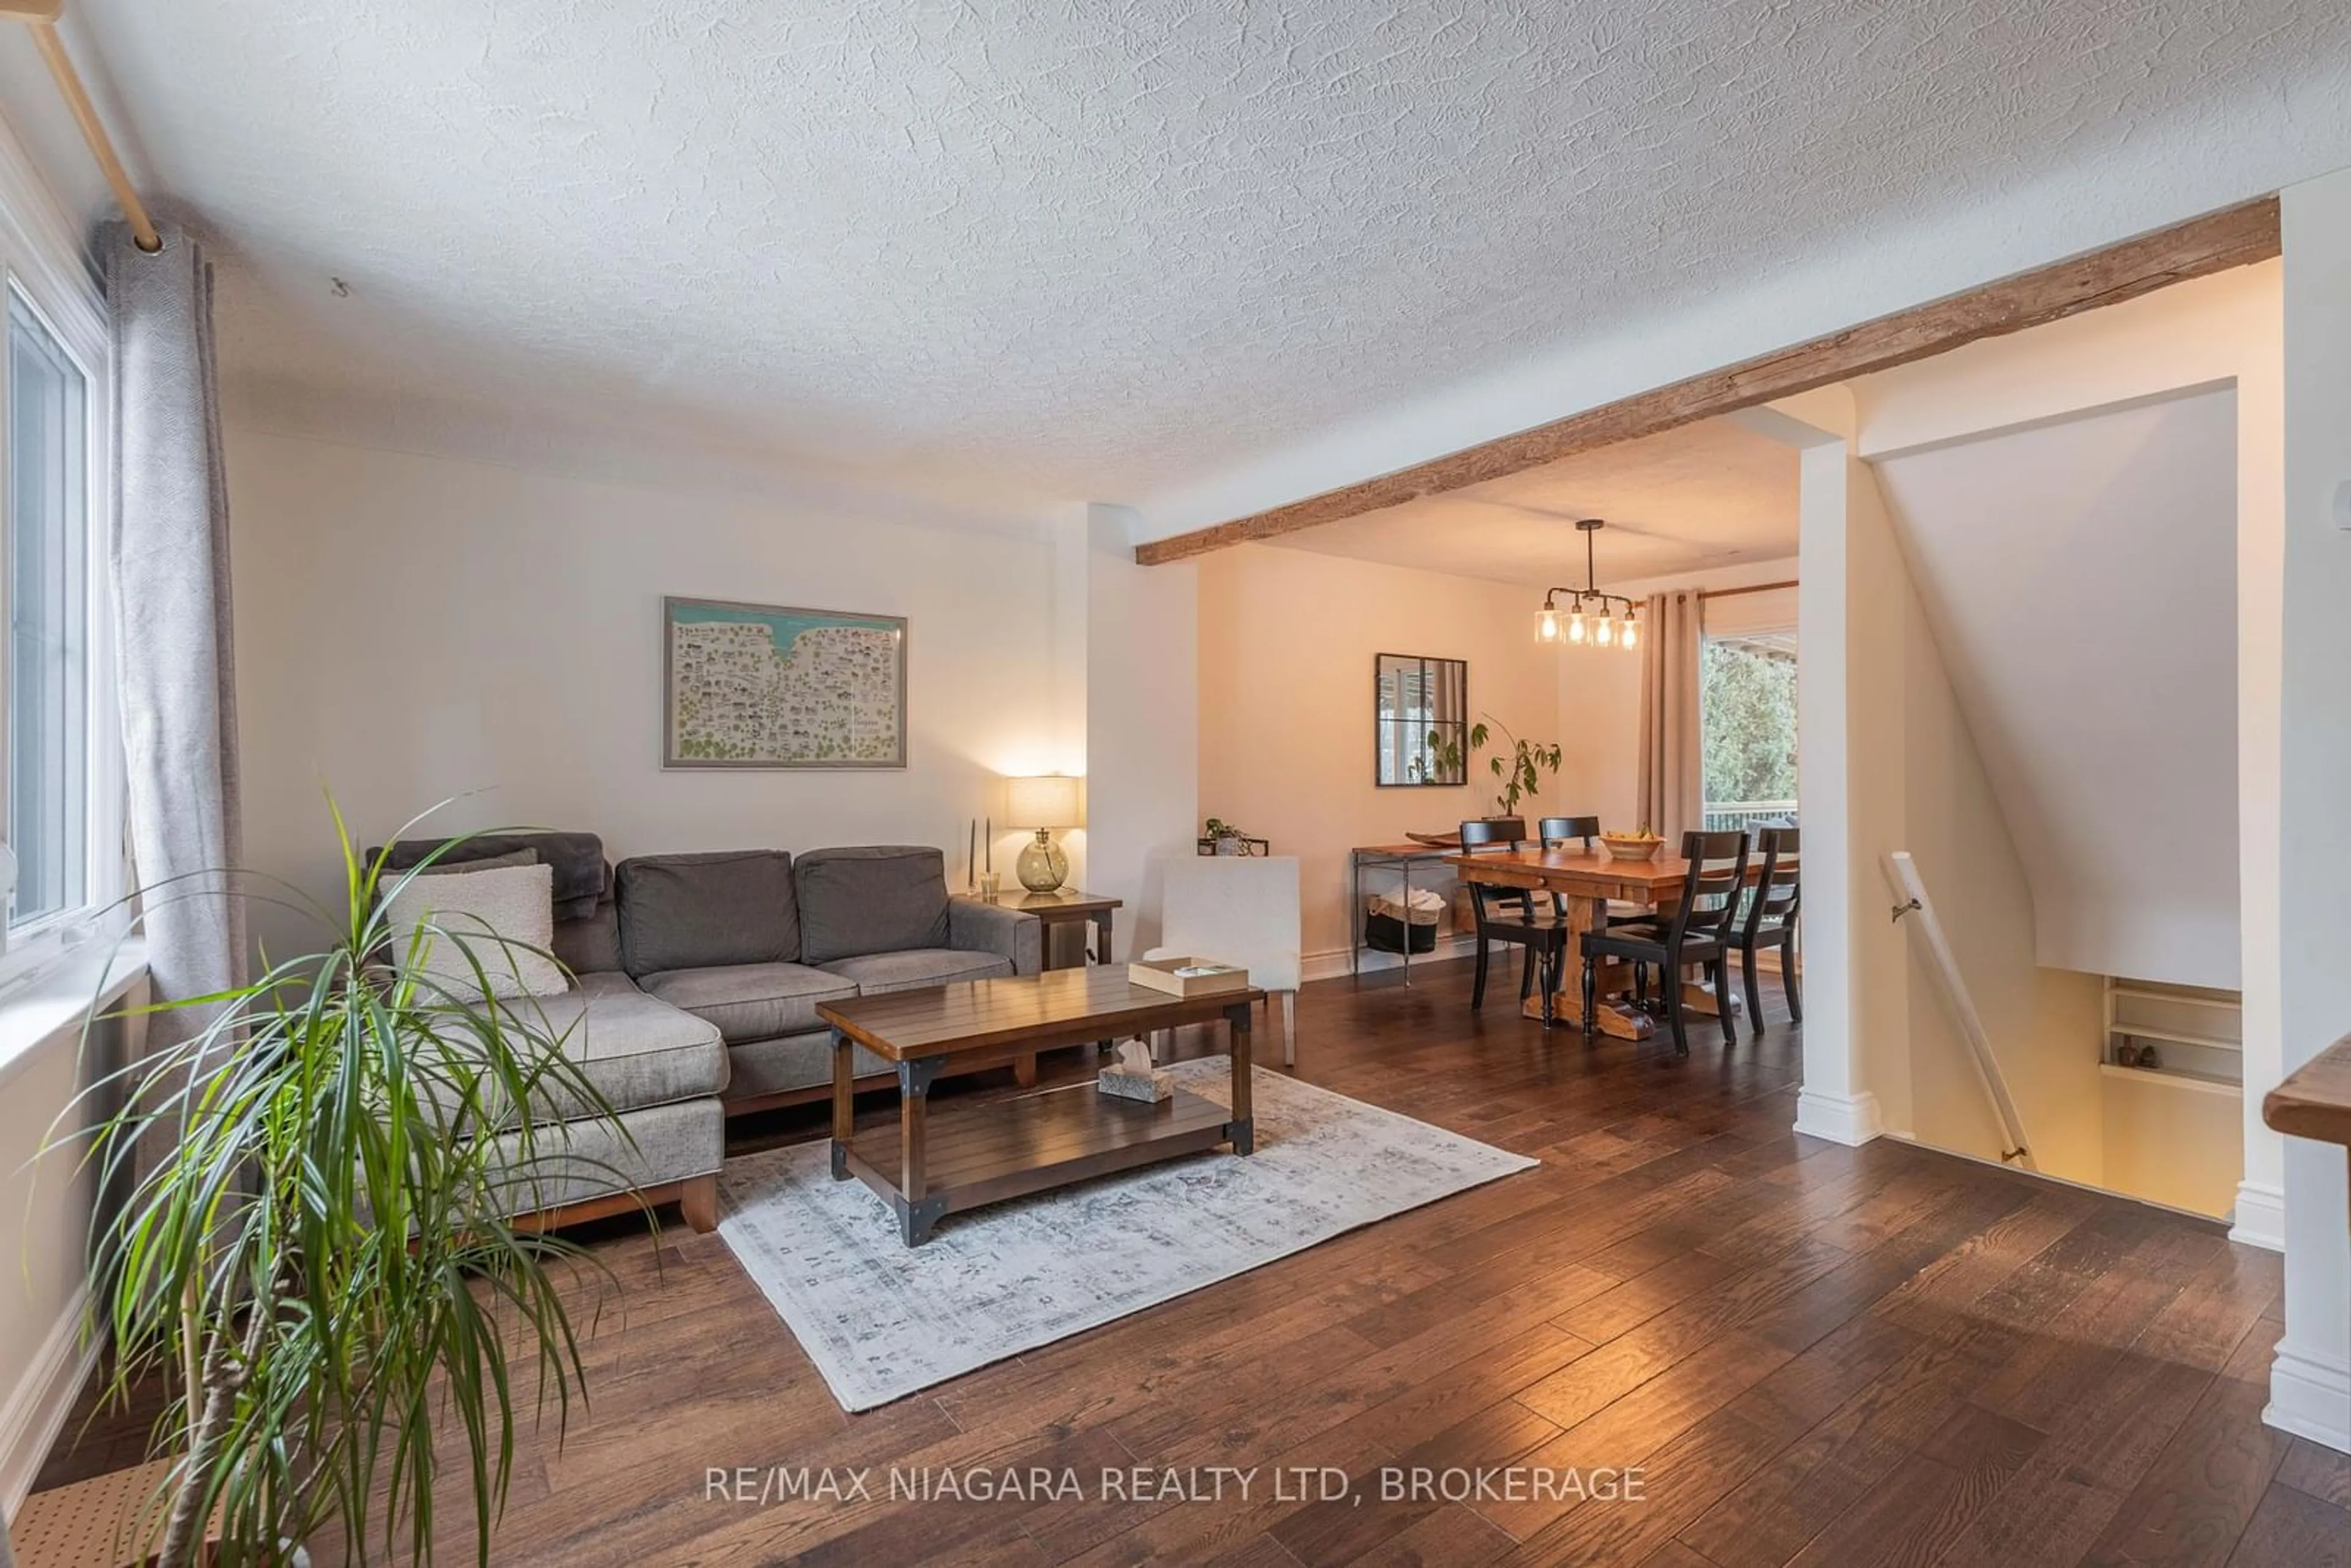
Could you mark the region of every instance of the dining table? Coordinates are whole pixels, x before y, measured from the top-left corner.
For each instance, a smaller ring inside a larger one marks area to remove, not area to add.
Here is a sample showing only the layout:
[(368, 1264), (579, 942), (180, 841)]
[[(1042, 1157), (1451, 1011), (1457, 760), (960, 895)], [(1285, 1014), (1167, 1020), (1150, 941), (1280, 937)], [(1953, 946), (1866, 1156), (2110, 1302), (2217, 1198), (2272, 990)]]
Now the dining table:
[[(1550, 1015), (1555, 1023), (1583, 1028), (1582, 943), (1584, 933), (1606, 926), (1610, 903), (1628, 904), (1667, 918), (1678, 905), (1689, 862), (1663, 850), (1651, 861), (1621, 859), (1598, 847), (1563, 846), (1454, 853), (1444, 860), (1463, 883), (1557, 895), (1568, 925), (1566, 955)], [(1654, 1034), (1656, 1021), (1617, 994), (1630, 989), (1629, 966), (1605, 964), (1594, 988), (1598, 1001), (1592, 1030), (1617, 1038), (1641, 1041)], [(1711, 988), (1677, 977), (1683, 985), (1683, 1006), (1691, 1012), (1719, 1017), (1724, 1008), (1739, 1010), (1736, 994), (1718, 998)], [(1543, 1018), (1542, 998), (1531, 995), (1521, 1006), (1525, 1017)], [(1751, 885), (1761, 874), (1760, 860), (1750, 860), (1747, 881)]]

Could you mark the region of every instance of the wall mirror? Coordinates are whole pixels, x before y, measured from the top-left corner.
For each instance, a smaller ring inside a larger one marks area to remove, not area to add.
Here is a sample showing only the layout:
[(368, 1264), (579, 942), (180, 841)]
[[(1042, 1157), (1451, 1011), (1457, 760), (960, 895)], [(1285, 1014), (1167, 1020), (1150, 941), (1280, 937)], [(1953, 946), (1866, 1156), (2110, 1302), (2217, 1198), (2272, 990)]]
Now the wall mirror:
[(1462, 660), (1381, 653), (1375, 655), (1375, 783), (1382, 787), (1460, 786), (1467, 779), (1467, 662)]

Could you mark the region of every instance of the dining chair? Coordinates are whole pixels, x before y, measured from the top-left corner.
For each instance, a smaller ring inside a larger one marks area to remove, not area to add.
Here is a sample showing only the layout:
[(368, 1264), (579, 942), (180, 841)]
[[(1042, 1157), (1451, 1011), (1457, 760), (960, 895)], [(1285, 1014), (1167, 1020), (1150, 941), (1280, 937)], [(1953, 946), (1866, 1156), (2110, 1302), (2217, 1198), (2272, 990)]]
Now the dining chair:
[(1668, 917), (1591, 930), (1583, 936), (1582, 990), (1585, 1032), (1591, 1035), (1596, 1016), (1598, 963), (1605, 957), (1656, 967), (1659, 972), (1677, 1055), (1688, 1055), (1681, 979), (1685, 965), (1705, 966), (1714, 988), (1726, 1044), (1736, 1042), (1728, 981), (1727, 955), (1740, 906), (1750, 845), (1746, 832), (1691, 832), (1684, 834), (1681, 852), (1687, 864), (1677, 904)]
[(1583, 848), (1588, 852), (1601, 831), (1599, 817), (1595, 815), (1553, 816), (1541, 818), (1538, 827), (1538, 834), (1541, 846), (1546, 849), (1563, 847), (1571, 841), (1580, 841)]
[[(1538, 908), (1529, 890), (1502, 888), (1468, 882), (1477, 941), (1471, 1009), (1482, 1009), (1489, 971), (1491, 942), (1500, 942), (1525, 949), (1519, 994), (1522, 1002), (1539, 977), (1542, 987), (1542, 1022), (1553, 1022), (1554, 998), (1563, 970), (1567, 924), (1555, 908)], [(1460, 848), (1465, 854), (1515, 852), (1528, 840), (1523, 818), (1470, 820), (1460, 824)]]
[[(1583, 852), (1590, 852), (1602, 831), (1600, 819), (1595, 815), (1546, 817), (1540, 820), (1538, 831), (1544, 849), (1566, 847), (1570, 842), (1579, 842)], [(1612, 925), (1646, 920), (1652, 912), (1637, 905), (1612, 901), (1605, 905), (1604, 920)], [(1565, 918), (1565, 896), (1555, 890), (1552, 895), (1554, 910)], [(1644, 971), (1636, 965), (1636, 988), (1645, 993)]]
[(1792, 1023), (1801, 1024), (1802, 1018), (1796, 965), (1797, 928), (1801, 900), (1800, 861), (1800, 830), (1794, 826), (1760, 829), (1757, 841), (1763, 857), (1761, 873), (1730, 935), (1730, 944), (1740, 954), (1750, 1029), (1759, 1038), (1763, 1025), (1757, 973), (1757, 956), (1759, 949), (1776, 949)]
[(1160, 944), (1143, 955), (1146, 958), (1186, 956), (1207, 958), (1248, 969), (1251, 985), (1266, 994), (1269, 1020), (1278, 996), (1283, 1019), (1283, 1064), (1294, 1066), (1296, 1055), (1296, 997), (1302, 977), (1300, 861), (1295, 856), (1172, 857), (1164, 866)]

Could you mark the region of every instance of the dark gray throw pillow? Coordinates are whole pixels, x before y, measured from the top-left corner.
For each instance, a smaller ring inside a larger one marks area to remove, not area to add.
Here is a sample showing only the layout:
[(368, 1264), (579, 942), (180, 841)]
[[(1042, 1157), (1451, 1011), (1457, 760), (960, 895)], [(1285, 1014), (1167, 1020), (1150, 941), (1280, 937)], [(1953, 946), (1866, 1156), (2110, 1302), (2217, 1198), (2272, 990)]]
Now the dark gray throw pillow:
[(634, 977), (673, 969), (795, 961), (799, 956), (800, 926), (795, 905), (791, 857), (783, 851), (757, 850), (639, 857), (622, 862), (615, 877), (623, 967)]
[(799, 856), (793, 867), (799, 914), (802, 962), (819, 964), (836, 958), (948, 945), (948, 899), (941, 851), (915, 846), (862, 846), (810, 851)]
[[(540, 863), (537, 851), (523, 849), (506, 853), (472, 860), (444, 859), (422, 867), (411, 868), (413, 874), (427, 876), (458, 873), (472, 873), (488, 870), (529, 866)], [(402, 873), (387, 872), (386, 880), (391, 880)]]

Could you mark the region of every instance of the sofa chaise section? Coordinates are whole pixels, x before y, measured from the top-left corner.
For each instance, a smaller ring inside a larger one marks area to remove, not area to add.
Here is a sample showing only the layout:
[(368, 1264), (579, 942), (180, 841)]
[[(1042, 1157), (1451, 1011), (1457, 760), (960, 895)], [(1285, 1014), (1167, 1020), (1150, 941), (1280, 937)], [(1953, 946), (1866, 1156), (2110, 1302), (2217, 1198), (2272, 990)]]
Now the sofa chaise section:
[[(531, 1170), (514, 1173), (512, 1211), (549, 1226), (674, 1200), (694, 1229), (707, 1232), (716, 1222), (716, 1176), (725, 1154), (723, 1092), (727, 1088), (730, 1062), (720, 1029), (643, 992), (622, 969), (612, 873), (593, 834), (492, 835), (446, 845), (440, 840), (401, 841), (389, 847), (387, 864), (402, 871), (446, 847), (444, 862), (455, 867), (529, 849), (558, 867), (552, 950), (573, 973), (568, 988), (556, 996), (514, 998), (494, 1005), (552, 1040), (613, 1112), (619, 1127), (586, 1113), (585, 1105), (539, 1104), (538, 1155)], [(507, 1146), (518, 1142), (509, 1124), (490, 1134)]]

